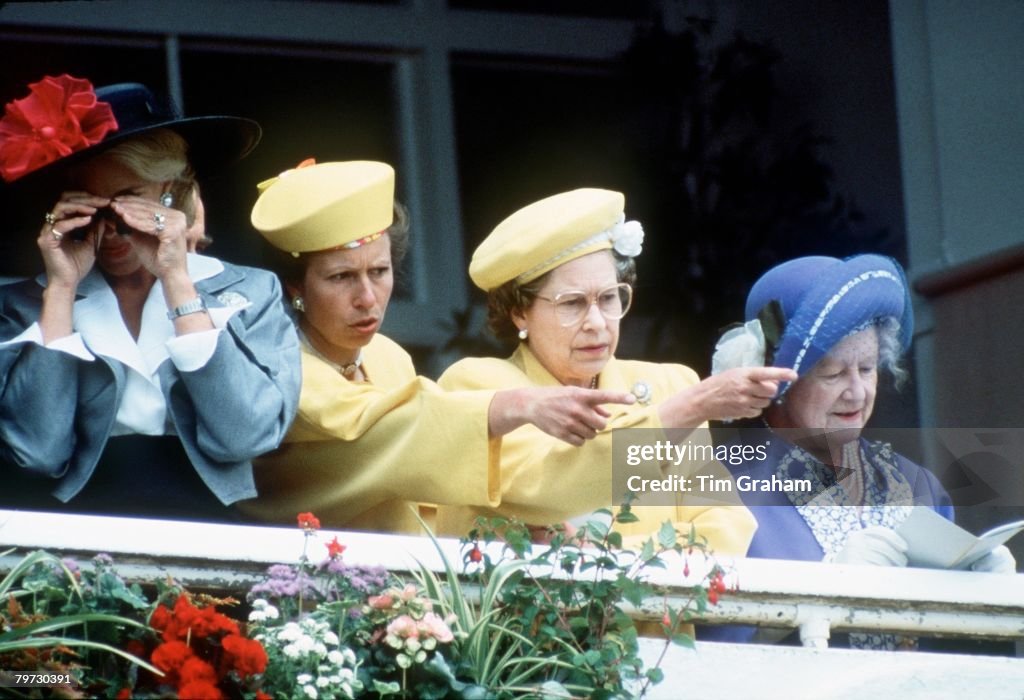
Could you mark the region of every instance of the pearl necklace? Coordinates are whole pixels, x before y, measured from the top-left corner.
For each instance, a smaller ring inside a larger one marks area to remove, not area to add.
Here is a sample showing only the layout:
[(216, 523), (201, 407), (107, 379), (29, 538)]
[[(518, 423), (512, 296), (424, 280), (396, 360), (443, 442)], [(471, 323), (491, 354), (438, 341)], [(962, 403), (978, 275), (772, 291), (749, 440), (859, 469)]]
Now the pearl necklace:
[(298, 329), (298, 334), (303, 345), (309, 352), (336, 370), (347, 379), (351, 380), (361, 367), (363, 361), (362, 354), (362, 350), (360, 349), (354, 361), (343, 365), (335, 362), (328, 358), (316, 348), (312, 344), (302, 330)]

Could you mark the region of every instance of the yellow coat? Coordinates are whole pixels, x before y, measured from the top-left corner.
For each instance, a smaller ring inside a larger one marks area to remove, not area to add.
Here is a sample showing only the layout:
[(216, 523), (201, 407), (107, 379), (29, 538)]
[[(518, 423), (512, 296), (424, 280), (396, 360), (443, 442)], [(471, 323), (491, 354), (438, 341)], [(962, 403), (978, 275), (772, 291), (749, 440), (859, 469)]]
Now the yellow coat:
[(248, 516), (265, 521), (294, 523), (297, 512), (312, 511), (326, 526), (360, 530), (421, 533), (408, 504), (416, 501), (497, 506), (499, 502), (498, 441), (488, 438), (488, 410), (494, 391), (444, 392), (428, 379), (417, 377), (409, 355), (394, 342), (378, 333), (362, 353), (366, 382), (350, 382), (327, 363), (302, 348), (302, 388), (297, 417), (281, 448), (254, 461), (258, 498), (240, 503), (238, 508)]
[[(600, 374), (599, 389), (629, 392), (637, 381), (647, 382), (652, 392), (651, 405), (608, 405), (611, 415), (607, 429), (581, 447), (574, 447), (549, 436), (530, 424), (505, 435), (501, 443), (501, 507), (441, 506), (437, 514), (438, 533), (457, 536), (466, 535), (478, 515), (514, 516), (534, 525), (557, 523), (621, 501), (620, 495), (612, 495), (613, 448), (613, 431), (625, 428), (653, 429), (628, 434), (645, 440), (666, 439), (656, 408), (659, 402), (700, 380), (694, 371), (681, 365), (611, 359)], [(710, 547), (719, 554), (744, 555), (756, 528), (756, 520), (737, 498), (726, 498), (737, 505), (722, 506), (722, 496), (716, 495), (715, 502), (697, 503), (677, 495), (675, 506), (633, 506), (641, 521), (616, 527), (634, 545), (656, 531), (664, 521), (671, 521), (685, 533), (693, 523), (698, 535), (707, 537)], [(457, 362), (438, 380), (441, 387), (449, 391), (510, 389), (534, 386), (559, 386), (558, 381), (544, 368), (524, 343), (509, 359), (473, 358)], [(715, 461), (710, 472), (717, 477), (729, 479), (727, 470)], [(704, 464), (700, 473), (709, 473)]]

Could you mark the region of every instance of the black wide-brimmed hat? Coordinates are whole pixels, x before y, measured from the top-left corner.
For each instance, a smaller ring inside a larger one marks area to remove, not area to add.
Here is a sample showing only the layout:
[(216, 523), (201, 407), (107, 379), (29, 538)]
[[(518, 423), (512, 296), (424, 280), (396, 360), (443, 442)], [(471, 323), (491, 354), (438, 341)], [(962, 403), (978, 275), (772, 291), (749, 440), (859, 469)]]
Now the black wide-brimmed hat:
[(68, 167), (95, 156), (128, 139), (161, 128), (173, 130), (187, 141), (189, 161), (199, 176), (213, 173), (248, 154), (259, 141), (261, 130), (256, 121), (232, 116), (182, 117), (169, 101), (160, 99), (144, 85), (137, 83), (122, 83), (94, 89), (88, 80), (64, 76), (47, 77), (29, 86), (29, 96), (7, 103), (0, 127), (0, 189), (28, 191), (56, 183)]

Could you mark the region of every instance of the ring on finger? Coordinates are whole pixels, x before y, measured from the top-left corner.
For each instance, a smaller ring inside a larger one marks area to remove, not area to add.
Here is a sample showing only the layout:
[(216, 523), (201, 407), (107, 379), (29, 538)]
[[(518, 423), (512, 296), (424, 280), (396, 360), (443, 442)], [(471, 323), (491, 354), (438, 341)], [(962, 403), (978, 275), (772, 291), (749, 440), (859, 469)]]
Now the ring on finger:
[(60, 232), (55, 229), (54, 225), (50, 224), (50, 232), (53, 238), (59, 243), (62, 239), (64, 234)]
[(52, 226), (58, 220), (55, 214), (51, 212), (47, 212), (44, 217), (46, 223)]
[(158, 212), (153, 214), (155, 225), (155, 229), (157, 232), (161, 232), (165, 229), (166, 217), (164, 214)]

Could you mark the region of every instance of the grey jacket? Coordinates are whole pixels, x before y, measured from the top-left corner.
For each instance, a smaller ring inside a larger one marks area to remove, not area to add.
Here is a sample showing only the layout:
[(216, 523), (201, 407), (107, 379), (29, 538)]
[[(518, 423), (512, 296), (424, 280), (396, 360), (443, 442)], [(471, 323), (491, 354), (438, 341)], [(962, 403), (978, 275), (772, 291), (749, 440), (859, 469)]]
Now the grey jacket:
[[(180, 372), (169, 359), (158, 370), (170, 418), (190, 460), (205, 483), (224, 505), (256, 495), (250, 459), (279, 446), (296, 412), (301, 379), (299, 346), (294, 326), (285, 313), (278, 279), (267, 271), (225, 264), (222, 272), (195, 284), (208, 307), (226, 306), (221, 300), (252, 302), (230, 318), (209, 361), (197, 371)], [(0, 347), (0, 456), (12, 466), (56, 479), (53, 495), (67, 503), (86, 485), (110, 436), (126, 380), (126, 367), (118, 361), (98, 354), (93, 362), (31, 342)], [(0, 341), (12, 339), (40, 318), (43, 289), (35, 279), (0, 287)]]

